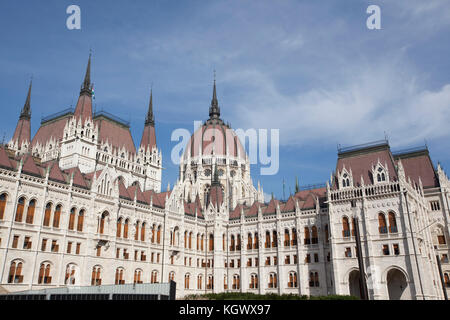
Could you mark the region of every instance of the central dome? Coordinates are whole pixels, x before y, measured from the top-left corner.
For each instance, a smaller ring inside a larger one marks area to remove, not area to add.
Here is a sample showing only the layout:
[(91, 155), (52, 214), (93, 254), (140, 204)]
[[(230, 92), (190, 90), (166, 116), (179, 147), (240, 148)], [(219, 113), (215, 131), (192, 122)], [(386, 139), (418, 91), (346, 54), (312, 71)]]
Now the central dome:
[(185, 160), (196, 157), (224, 156), (233, 157), (245, 161), (246, 157), (245, 150), (235, 132), (226, 124), (220, 118), (220, 109), (217, 98), (216, 89), (216, 84), (214, 79), (213, 95), (209, 112), (210, 118), (198, 129), (194, 133), (187, 144), (183, 159)]
[(184, 155), (184, 161), (189, 158), (209, 156), (226, 156), (233, 157), (238, 159), (245, 160), (246, 156), (245, 150), (236, 134), (229, 126), (225, 124), (220, 119), (213, 121), (209, 120), (193, 133), (186, 147)]

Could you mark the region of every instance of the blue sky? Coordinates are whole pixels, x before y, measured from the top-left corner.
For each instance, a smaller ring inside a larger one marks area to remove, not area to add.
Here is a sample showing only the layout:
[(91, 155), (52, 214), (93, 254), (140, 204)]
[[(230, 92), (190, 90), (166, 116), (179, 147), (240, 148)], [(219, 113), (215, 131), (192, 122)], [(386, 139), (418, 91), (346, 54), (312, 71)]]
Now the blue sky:
[[(90, 48), (93, 52), (92, 79), (95, 85), (96, 109), (103, 109), (131, 122), (134, 141), (139, 144), (148, 103), (149, 89), (152, 82), (158, 146), (163, 150), (163, 188), (177, 179), (178, 169), (170, 160), (170, 152), (175, 143), (170, 141), (171, 132), (177, 128), (193, 129), (193, 120), (206, 120), (212, 91), (213, 69), (217, 71), (218, 96), (223, 119), (230, 122), (233, 128), (280, 128), (280, 170), (275, 176), (259, 176), (257, 166), (251, 169), (254, 182), (261, 180), (265, 193), (283, 197), (282, 180), (286, 180), (286, 195), (293, 189), (297, 175), (301, 185), (325, 182), (335, 167), (337, 143), (346, 146), (383, 139), (386, 133), (393, 149), (423, 145), (426, 140), (435, 164), (439, 161), (446, 169), (450, 168), (450, 125), (450, 2), (446, 0), (374, 0), (268, 1), (264, 0), (196, 1), (4, 1), (0, 5), (0, 99), (2, 114), (0, 121), (0, 135), (9, 141), (24, 102), (29, 79), (33, 74), (32, 111), (32, 135), (37, 131), (41, 117), (76, 104)], [(66, 9), (71, 3), (81, 7), (81, 30), (67, 30), (66, 25)], [(381, 30), (367, 30), (366, 25), (366, 9), (371, 3), (381, 7)]]

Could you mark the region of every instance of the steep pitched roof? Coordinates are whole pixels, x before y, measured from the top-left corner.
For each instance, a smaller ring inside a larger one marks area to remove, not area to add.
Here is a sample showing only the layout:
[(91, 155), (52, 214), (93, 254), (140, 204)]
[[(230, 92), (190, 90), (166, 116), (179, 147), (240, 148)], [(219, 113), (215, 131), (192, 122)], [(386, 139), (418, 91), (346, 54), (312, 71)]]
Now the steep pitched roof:
[(62, 140), (63, 136), (64, 128), (68, 120), (73, 114), (69, 113), (59, 118), (42, 123), (40, 127), (35, 135), (32, 140), (32, 146), (34, 147), (37, 143), (44, 145), (48, 141), (54, 138), (57, 142)]
[(86, 179), (84, 175), (83, 175), (78, 167), (74, 167), (66, 170), (64, 171), (68, 173), (69, 177), (73, 174), (73, 185), (84, 188), (89, 188), (89, 185), (87, 181), (87, 176)]
[(29, 155), (27, 155), (22, 158), (23, 159), (23, 163), (22, 172), (40, 177), (44, 176), (43, 175), (43, 171), (40, 170), (34, 161), (33, 157)]
[(67, 178), (66, 177), (61, 170), (57, 161), (51, 161), (53, 162), (49, 163), (47, 167), (50, 166), (49, 179), (60, 182), (65, 183), (67, 182)]
[(411, 178), (411, 180), (419, 184), (419, 176), (424, 188), (436, 187), (440, 186), (431, 160), (429, 156), (428, 150), (424, 149), (418, 151), (393, 155), (397, 163), (400, 159), (401, 161), (405, 172), (405, 176)]
[[(352, 171), (353, 177), (353, 181), (356, 186), (360, 185), (361, 175), (366, 183), (374, 184), (374, 181), (372, 175), (372, 165), (375, 166), (379, 160), (382, 166), (384, 166), (386, 162), (389, 172), (390, 180), (397, 180), (397, 174), (394, 165), (394, 161), (388, 143), (384, 142), (385, 143), (370, 145), (363, 147), (357, 148), (347, 151), (338, 153), (338, 158), (336, 168), (336, 175), (343, 170), (344, 166), (347, 170)], [(333, 188), (337, 187), (335, 184)]]
[(10, 160), (10, 159), (7, 154), (4, 148), (0, 146), (0, 167), (2, 167), (8, 169), (14, 169), (14, 167)]
[(127, 189), (124, 184), (120, 179), (119, 182), (119, 197), (129, 200), (133, 200), (134, 198), (134, 197), (132, 198), (128, 192)]
[(128, 127), (117, 122), (104, 116), (100, 116), (95, 118), (95, 123), (99, 129), (99, 141), (103, 143), (103, 142), (107, 142), (111, 144), (114, 148), (119, 149), (123, 147), (131, 154), (135, 154), (136, 152), (135, 146), (132, 138), (131, 133)]

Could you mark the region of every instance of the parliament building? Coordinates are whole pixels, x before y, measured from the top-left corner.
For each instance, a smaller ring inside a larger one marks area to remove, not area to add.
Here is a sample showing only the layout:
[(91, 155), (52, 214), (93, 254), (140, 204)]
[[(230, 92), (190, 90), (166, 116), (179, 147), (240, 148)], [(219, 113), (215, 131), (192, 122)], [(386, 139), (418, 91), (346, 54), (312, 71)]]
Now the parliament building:
[(152, 92), (150, 98), (139, 147), (134, 145), (129, 123), (105, 111), (92, 112), (91, 61), (90, 57), (76, 106), (43, 118), (35, 135), (31, 138), (31, 83), (12, 138), (0, 148), (0, 293), (70, 286), (93, 286), (113, 284), (177, 282), (177, 298), (192, 294), (227, 292), (243, 292), (308, 295), (351, 295), (373, 299), (444, 299), (450, 286), (449, 241), (449, 202), (450, 182), (442, 167), (433, 164), (427, 147), (392, 152), (387, 140), (338, 150), (336, 166), (329, 180), (322, 185), (298, 188), (287, 200), (272, 199), (265, 203), (262, 186), (253, 184), (248, 155), (236, 134), (221, 118), (215, 83), (208, 118), (192, 135), (180, 161), (178, 181), (171, 189), (161, 190), (163, 159), (156, 140)]

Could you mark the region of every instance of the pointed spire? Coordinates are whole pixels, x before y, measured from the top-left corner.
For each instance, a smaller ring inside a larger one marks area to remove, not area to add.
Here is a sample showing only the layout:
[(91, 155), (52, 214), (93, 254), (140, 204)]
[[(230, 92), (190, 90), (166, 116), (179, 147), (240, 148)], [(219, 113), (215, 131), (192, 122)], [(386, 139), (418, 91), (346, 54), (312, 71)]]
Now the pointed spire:
[(145, 125), (149, 125), (154, 126), (154, 117), (153, 110), (152, 93), (152, 89), (151, 87), (151, 91), (149, 104), (148, 111), (145, 123)]
[(219, 119), (220, 117), (220, 108), (218, 102), (216, 90), (216, 86), (215, 71), (214, 72), (214, 79), (213, 92), (213, 96), (211, 101), (211, 105), (209, 111), (210, 120), (211, 119)]
[(214, 172), (213, 179), (211, 186), (215, 186), (220, 185), (218, 172), (217, 167), (216, 165)]
[(20, 119), (28, 119), (28, 121), (31, 117), (31, 108), (30, 104), (31, 100), (32, 79), (31, 78), (26, 101), (20, 115)]
[(92, 88), (90, 80), (91, 59), (91, 51), (89, 55), (88, 63), (86, 71), (84, 81), (80, 92), (80, 96), (82, 94), (86, 94), (90, 96), (92, 96)]

